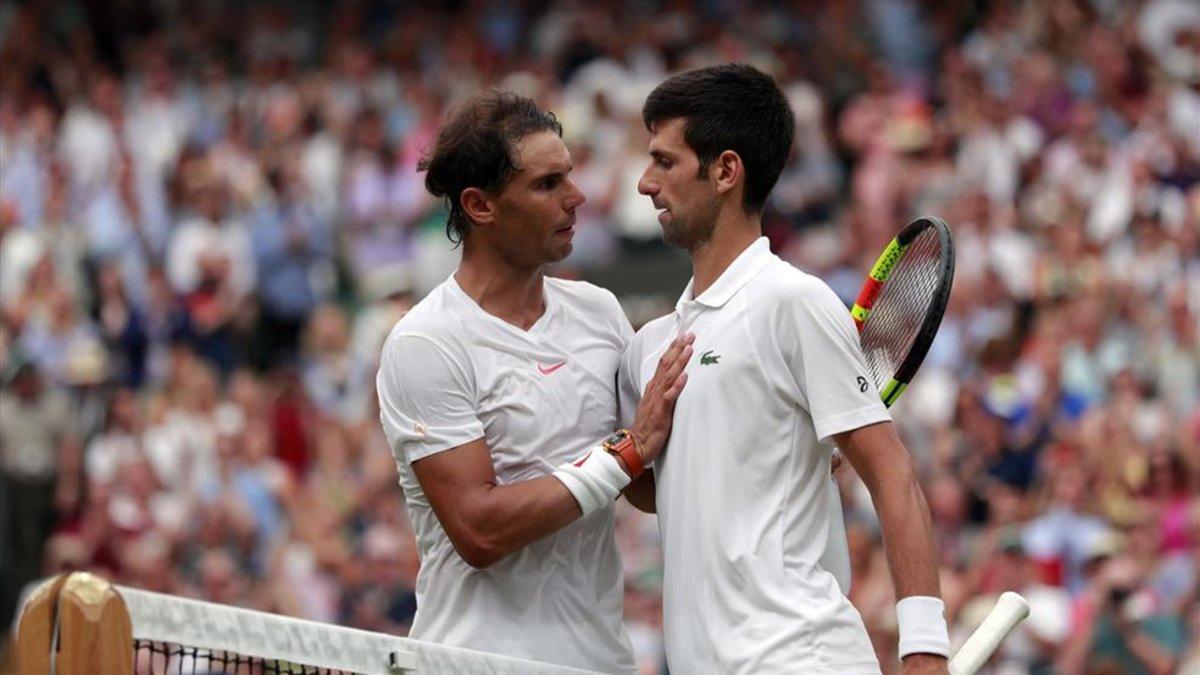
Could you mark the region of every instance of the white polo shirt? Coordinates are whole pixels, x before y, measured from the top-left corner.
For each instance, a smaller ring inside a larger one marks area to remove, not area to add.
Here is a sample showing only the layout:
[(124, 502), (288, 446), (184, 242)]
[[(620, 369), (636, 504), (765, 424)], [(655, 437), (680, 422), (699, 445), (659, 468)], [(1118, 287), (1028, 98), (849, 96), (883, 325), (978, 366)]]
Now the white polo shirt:
[(834, 575), (820, 564), (833, 514), (830, 496), (831, 435), (887, 420), (889, 416), (868, 376), (852, 320), (845, 306), (821, 280), (800, 271), (770, 253), (766, 238), (760, 238), (738, 257), (711, 287), (694, 300), (690, 282), (673, 313), (649, 323), (637, 334), (622, 361), (620, 383), (622, 411), (634, 411), (664, 349), (675, 336), (689, 330), (696, 335), (687, 384), (678, 400), (669, 444), (656, 462), (657, 506), (664, 556), (664, 631), (670, 668), (679, 673), (879, 673), (879, 667), (861, 618), (840, 589)]
[(606, 672), (631, 672), (634, 667), (631, 645), (623, 625), (623, 575), (613, 533), (613, 508), (601, 509), (483, 569), (473, 569), (459, 556), (436, 517), (413, 472), (411, 462), (483, 437), (488, 444), (499, 484), (509, 484), (551, 474), (559, 465), (577, 458), (617, 428), (616, 376), (620, 359), (633, 331), (613, 294), (587, 283), (547, 278), (544, 284), (547, 311), (527, 332), (483, 311), (452, 277), (440, 285), (398, 322), (385, 344), (377, 383), (383, 427), (395, 457), (422, 560), (416, 587), (418, 607), (411, 633), (412, 638)]

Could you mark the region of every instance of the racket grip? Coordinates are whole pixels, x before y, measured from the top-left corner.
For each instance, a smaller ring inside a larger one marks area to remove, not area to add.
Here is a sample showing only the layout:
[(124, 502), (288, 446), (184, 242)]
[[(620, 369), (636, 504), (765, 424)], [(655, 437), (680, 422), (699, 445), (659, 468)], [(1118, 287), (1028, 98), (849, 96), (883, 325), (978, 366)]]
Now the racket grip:
[(949, 671), (951, 675), (975, 675), (987, 662), (1010, 632), (1029, 615), (1029, 603), (1020, 595), (1011, 591), (1002, 593), (995, 606), (949, 662)]

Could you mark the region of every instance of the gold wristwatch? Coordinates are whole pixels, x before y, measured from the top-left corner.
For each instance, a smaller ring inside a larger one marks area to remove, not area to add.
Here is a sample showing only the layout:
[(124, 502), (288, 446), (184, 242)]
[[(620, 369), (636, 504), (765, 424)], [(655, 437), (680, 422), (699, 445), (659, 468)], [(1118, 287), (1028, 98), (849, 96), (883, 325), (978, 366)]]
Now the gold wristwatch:
[(616, 457), (623, 466), (626, 472), (634, 479), (638, 478), (644, 471), (644, 460), (634, 436), (628, 429), (620, 429), (601, 442), (601, 446), (608, 452)]

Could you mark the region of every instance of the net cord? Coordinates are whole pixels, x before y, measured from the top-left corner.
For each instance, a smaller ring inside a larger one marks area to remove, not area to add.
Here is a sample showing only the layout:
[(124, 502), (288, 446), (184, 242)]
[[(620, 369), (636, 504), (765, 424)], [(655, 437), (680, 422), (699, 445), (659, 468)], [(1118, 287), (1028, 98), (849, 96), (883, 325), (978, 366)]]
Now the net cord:
[(234, 653), (267, 661), (279, 661), (331, 670), (376, 675), (416, 672), (421, 675), (447, 673), (475, 674), (586, 675), (588, 671), (333, 625), (117, 586), (128, 606), (135, 640), (175, 644), (218, 652)]

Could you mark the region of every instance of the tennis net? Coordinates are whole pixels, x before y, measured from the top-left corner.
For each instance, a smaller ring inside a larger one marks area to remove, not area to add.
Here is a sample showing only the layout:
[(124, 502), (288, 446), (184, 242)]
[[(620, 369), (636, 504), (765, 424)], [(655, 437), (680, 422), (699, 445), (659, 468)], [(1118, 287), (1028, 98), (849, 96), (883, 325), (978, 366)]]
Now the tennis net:
[[(586, 671), (429, 643), (399, 637), (118, 586), (112, 586), (124, 602), (132, 632), (133, 652), (132, 665), (133, 675), (449, 675), (500, 674), (567, 675)], [(59, 621), (68, 618), (61, 601), (55, 601), (57, 613), (41, 636), (60, 674), (110, 672), (112, 667), (98, 669), (92, 656), (74, 655), (74, 662), (85, 662), (73, 670), (68, 641), (59, 642)], [(36, 649), (37, 635), (26, 631), (27, 625), (40, 622), (19, 620), (18, 650)], [(83, 640), (82, 650), (96, 652), (104, 650), (93, 644), (106, 638)], [(39, 592), (34, 590), (24, 611), (29, 615)], [(62, 635), (74, 630), (63, 626)]]

